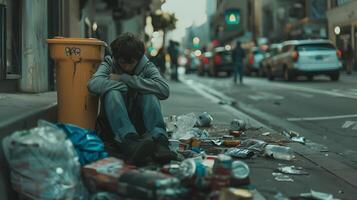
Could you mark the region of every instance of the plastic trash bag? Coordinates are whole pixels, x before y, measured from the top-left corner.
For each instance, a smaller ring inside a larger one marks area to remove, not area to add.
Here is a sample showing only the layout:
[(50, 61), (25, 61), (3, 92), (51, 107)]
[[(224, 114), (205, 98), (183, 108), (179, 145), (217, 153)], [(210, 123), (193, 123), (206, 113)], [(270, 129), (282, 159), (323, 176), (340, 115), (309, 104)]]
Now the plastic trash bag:
[(66, 139), (66, 134), (61, 130), (46, 126), (34, 128), (29, 130), (17, 131), (3, 139), (3, 147), (5, 156), (9, 164), (11, 171), (11, 182), (14, 190), (24, 197), (31, 199), (41, 199), (45, 200), (62, 199), (84, 199), (86, 194), (85, 190), (82, 184), (80, 176), (80, 166), (77, 155), (71, 142)]
[(197, 119), (194, 113), (188, 113), (190, 114), (182, 115), (178, 116), (177, 118), (176, 125), (177, 129), (175, 131), (172, 136), (172, 139), (177, 139), (186, 138), (186, 136), (187, 132), (193, 128), (196, 123)]
[(75, 148), (79, 158), (79, 161), (82, 166), (93, 162), (107, 157), (109, 156), (107, 152), (105, 152), (104, 147), (104, 145), (102, 141), (97, 135), (96, 131), (92, 131), (85, 129), (79, 127), (71, 124), (56, 124), (56, 126), (64, 131), (73, 144)]

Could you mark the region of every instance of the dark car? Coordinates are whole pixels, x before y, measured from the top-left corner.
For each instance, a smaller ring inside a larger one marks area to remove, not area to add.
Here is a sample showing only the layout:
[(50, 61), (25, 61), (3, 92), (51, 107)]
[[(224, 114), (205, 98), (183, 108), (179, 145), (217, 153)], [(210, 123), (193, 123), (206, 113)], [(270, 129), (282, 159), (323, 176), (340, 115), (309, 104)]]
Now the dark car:
[(216, 47), (213, 51), (213, 57), (212, 62), (209, 66), (209, 75), (214, 76), (218, 76), (219, 72), (226, 72), (228, 76), (229, 75), (232, 73), (234, 65), (232, 58), (232, 53), (230, 49), (223, 47)]
[(263, 59), (260, 63), (260, 68), (259, 75), (265, 77), (267, 74), (269, 68), (273, 65), (274, 65), (276, 57), (281, 51), (282, 44), (280, 43), (275, 43), (277, 44), (272, 44), (270, 45), (268, 50)]

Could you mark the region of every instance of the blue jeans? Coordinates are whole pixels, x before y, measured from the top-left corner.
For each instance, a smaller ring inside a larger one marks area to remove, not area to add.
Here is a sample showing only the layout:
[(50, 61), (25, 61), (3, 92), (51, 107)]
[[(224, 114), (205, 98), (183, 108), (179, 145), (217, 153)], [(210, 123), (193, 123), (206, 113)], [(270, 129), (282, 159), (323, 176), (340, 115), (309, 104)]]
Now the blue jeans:
[(115, 140), (122, 141), (128, 133), (148, 134), (155, 138), (161, 135), (167, 136), (160, 103), (157, 97), (153, 95), (149, 94), (138, 94), (135, 96), (131, 96), (126, 93), (122, 93), (116, 90), (111, 90), (106, 93), (102, 99), (102, 104), (104, 108), (104, 114), (109, 124), (114, 135)]
[(243, 62), (236, 62), (234, 68), (234, 83), (238, 82), (237, 81), (237, 77), (239, 74), (239, 78), (241, 84), (243, 82), (244, 68), (243, 70), (244, 65), (243, 67)]

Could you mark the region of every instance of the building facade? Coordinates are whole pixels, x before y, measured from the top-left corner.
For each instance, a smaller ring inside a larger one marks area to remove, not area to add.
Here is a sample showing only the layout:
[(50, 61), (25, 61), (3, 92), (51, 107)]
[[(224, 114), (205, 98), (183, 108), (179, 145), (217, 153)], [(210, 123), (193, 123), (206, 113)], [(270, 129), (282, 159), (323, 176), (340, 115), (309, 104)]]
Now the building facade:
[(327, 12), (329, 36), (330, 40), (334, 42), (337, 47), (342, 51), (342, 57), (345, 64), (348, 59), (352, 59), (352, 66), (353, 70), (356, 70), (357, 58), (356, 52), (357, 44), (357, 1), (346, 0), (342, 1), (335, 0), (330, 2), (331, 9)]
[(140, 35), (144, 38), (145, 17), (154, 9), (158, 9), (164, 1), (158, 0), (138, 0), (134, 1), (130, 0), (55, 0), (0, 0), (0, 92), (9, 92), (17, 91), (34, 93), (55, 90), (55, 76), (54, 63), (50, 58), (46, 39), (57, 36), (70, 37), (95, 37), (109, 43), (120, 33), (126, 31), (132, 32)]

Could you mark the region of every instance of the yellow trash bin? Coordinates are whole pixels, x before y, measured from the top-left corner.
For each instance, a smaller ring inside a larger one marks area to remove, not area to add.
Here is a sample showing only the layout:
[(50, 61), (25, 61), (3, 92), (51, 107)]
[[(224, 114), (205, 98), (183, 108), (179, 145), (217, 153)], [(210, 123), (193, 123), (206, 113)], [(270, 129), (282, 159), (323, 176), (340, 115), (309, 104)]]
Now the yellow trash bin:
[(105, 43), (102, 41), (92, 38), (72, 38), (56, 37), (53, 39), (46, 40), (49, 44), (51, 58), (55, 60), (56, 70), (57, 99), (58, 101), (58, 122), (74, 124), (87, 129), (94, 129), (98, 110), (98, 97), (91, 95), (87, 89), (87, 82), (95, 71), (102, 60), (103, 60)]

